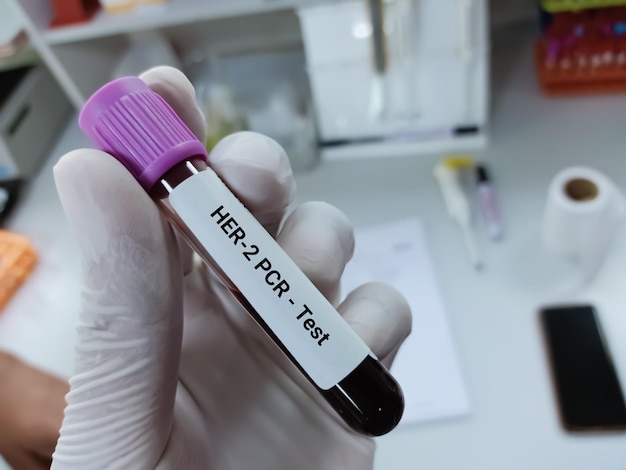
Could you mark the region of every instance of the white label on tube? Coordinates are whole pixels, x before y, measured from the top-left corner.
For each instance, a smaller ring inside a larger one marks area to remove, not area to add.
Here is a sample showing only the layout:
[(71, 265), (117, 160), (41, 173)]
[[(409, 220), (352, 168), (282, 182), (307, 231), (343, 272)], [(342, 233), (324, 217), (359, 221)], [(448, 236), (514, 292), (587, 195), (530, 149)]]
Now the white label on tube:
[(336, 385), (358, 366), (371, 353), (367, 346), (268, 233), (230, 191), (213, 171), (209, 169), (192, 176), (180, 184), (171, 192), (169, 200), (173, 208), (215, 261), (319, 388), (327, 390)]

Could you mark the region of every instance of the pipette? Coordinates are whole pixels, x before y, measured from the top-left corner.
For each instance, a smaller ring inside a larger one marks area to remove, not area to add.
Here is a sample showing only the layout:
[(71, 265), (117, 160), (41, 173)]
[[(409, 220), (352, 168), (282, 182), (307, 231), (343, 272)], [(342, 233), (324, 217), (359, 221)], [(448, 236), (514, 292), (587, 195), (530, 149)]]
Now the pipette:
[(474, 161), (468, 157), (452, 157), (444, 160), (435, 166), (434, 175), (438, 182), (450, 217), (458, 223), (462, 233), (468, 252), (471, 262), (476, 269), (481, 269), (483, 264), (471, 227), (471, 214), (468, 200), (461, 186), (460, 175), (460, 169), (474, 166)]

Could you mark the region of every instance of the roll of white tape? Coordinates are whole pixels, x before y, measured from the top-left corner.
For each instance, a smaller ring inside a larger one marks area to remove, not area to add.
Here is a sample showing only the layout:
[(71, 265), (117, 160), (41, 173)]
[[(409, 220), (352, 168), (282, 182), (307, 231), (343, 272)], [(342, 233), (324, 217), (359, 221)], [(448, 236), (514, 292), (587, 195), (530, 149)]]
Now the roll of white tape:
[(543, 225), (543, 245), (550, 252), (572, 260), (579, 264), (588, 280), (595, 274), (605, 258), (618, 225), (624, 215), (625, 210), (624, 199), (617, 187), (603, 174), (591, 168), (585, 167), (570, 167), (558, 173), (553, 180), (549, 189)]

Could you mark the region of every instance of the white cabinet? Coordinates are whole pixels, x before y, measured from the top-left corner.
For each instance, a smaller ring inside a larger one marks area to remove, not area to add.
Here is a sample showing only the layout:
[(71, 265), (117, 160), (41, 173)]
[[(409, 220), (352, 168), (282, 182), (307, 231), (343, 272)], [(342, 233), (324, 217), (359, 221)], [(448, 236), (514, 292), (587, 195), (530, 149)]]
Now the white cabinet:
[(320, 133), (324, 141), (359, 139), (417, 134), (466, 127), (482, 127), (486, 121), (487, 108), (485, 56), (479, 57), (471, 64), (466, 64), (453, 55), (419, 57), (410, 69), (400, 66), (390, 66), (387, 72), (386, 87), (386, 112), (379, 120), (369, 116), (370, 95), (374, 73), (368, 63), (342, 65), (341, 67), (329, 67), (316, 70), (310, 73), (311, 82)]
[[(444, 134), (454, 134), (455, 130), (473, 128), (480, 134), (487, 120), (488, 86), (487, 14), (485, 0), (391, 0), (384, 3), (385, 46), (387, 54), (387, 68), (383, 75), (376, 74), (372, 61), (373, 52), (371, 28), (365, 2), (359, 1), (299, 9), (308, 69), (322, 142), (332, 143), (356, 140), (398, 138), (421, 140)], [(380, 82), (383, 89), (384, 111), (373, 116), (371, 108), (374, 93), (380, 95)]]
[[(487, 18), (484, 0), (393, 0), (384, 3), (388, 38), (392, 39), (397, 33), (400, 21), (410, 28), (412, 44), (407, 46), (417, 53), (433, 53), (456, 50), (465, 46), (484, 50), (487, 46)], [(354, 61), (368, 61), (371, 57), (371, 27), (368, 13), (364, 1), (352, 1), (345, 3), (328, 4), (299, 9), (303, 37), (309, 66), (314, 68)], [(411, 17), (404, 17), (408, 13)]]

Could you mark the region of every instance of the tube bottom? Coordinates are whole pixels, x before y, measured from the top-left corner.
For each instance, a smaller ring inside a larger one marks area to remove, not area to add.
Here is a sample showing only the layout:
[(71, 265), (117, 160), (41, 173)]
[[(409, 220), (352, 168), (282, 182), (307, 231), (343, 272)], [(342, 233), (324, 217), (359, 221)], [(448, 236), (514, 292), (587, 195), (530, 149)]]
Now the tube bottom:
[(396, 427), (402, 416), (404, 408), (404, 400), (403, 393), (399, 385), (382, 364), (371, 356), (367, 356), (361, 364), (337, 385), (328, 390), (321, 390), (322, 394), (325, 398), (349, 426), (360, 433), (372, 436), (380, 436), (386, 434)]

